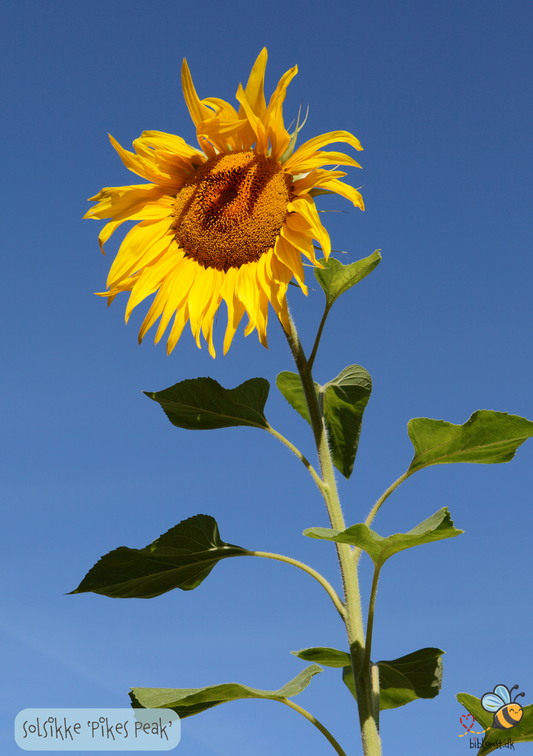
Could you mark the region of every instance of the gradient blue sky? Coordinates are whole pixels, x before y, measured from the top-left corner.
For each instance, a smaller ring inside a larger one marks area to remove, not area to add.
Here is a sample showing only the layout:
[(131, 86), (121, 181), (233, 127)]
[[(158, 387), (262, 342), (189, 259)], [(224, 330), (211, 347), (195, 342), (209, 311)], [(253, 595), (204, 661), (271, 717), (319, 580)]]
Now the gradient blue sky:
[[(259, 559), (225, 560), (195, 592), (174, 592), (153, 600), (114, 600), (93, 595), (66, 596), (101, 555), (120, 545), (140, 548), (191, 514), (208, 513), (218, 520), (223, 540), (249, 548), (287, 554), (311, 564), (339, 585), (334, 549), (301, 536), (303, 528), (328, 524), (323, 506), (304, 468), (269, 435), (245, 428), (199, 433), (176, 430), (142, 393), (208, 374), (228, 388), (259, 375), (272, 383), (266, 412), (270, 422), (314, 460), (310, 431), (274, 388), (276, 373), (293, 367), (281, 330), (271, 319), (268, 352), (240, 329), (228, 355), (212, 360), (206, 348), (199, 351), (187, 329), (171, 357), (149, 336), (139, 348), (136, 335), (147, 307), (139, 307), (126, 327), (121, 296), (107, 309), (99, 298), (117, 243), (102, 257), (96, 240), (101, 223), (81, 220), (90, 197), (104, 187), (136, 183), (107, 141), (108, 131), (126, 147), (146, 128), (177, 133), (193, 144), (195, 133), (180, 91), (180, 62), (187, 57), (199, 95), (233, 99), (262, 46), (268, 47), (267, 97), (284, 71), (299, 64), (284, 107), (288, 122), (302, 104), (310, 109), (302, 140), (337, 128), (351, 131), (362, 141), (361, 170), (349, 169), (349, 181), (362, 189), (368, 210), (363, 214), (341, 199), (322, 199), (320, 208), (344, 211), (324, 216), (335, 248), (348, 251), (352, 262), (382, 248), (383, 264), (332, 309), (314, 375), (322, 383), (353, 362), (367, 367), (374, 381), (353, 478), (339, 483), (347, 523), (362, 521), (377, 498), (407, 468), (413, 452), (405, 427), (411, 417), (426, 416), (462, 424), (480, 407), (533, 417), (532, 372), (532, 4), (521, 0), (483, 0), (263, 3), (114, 0), (87, 2), (8, 0), (3, 5), (1, 44), (3, 266), (2, 479), (4, 532), (2, 598), (3, 673), (0, 748), (6, 756), (20, 752), (13, 740), (13, 719), (20, 709), (39, 706), (126, 707), (129, 686), (192, 687), (233, 681), (276, 690), (305, 666), (288, 652), (310, 646), (346, 647), (343, 627), (318, 584), (292, 567)], [(390, 498), (373, 525), (383, 535), (408, 530), (445, 505), (464, 536), (402, 553), (383, 571), (377, 603), (373, 658), (390, 660), (429, 645), (445, 649), (443, 686), (439, 697), (382, 714), (384, 753), (443, 756), (466, 753), (455, 695), (462, 690), (480, 696), (498, 683), (519, 684), (533, 703), (531, 498), (533, 444), (530, 440), (509, 465), (447, 465), (421, 471)], [(232, 703), (183, 721), (182, 756), (257, 756), (334, 753), (318, 731), (295, 713), (270, 701)], [(297, 700), (328, 726), (350, 756), (361, 753), (355, 707), (336, 670), (325, 670)], [(323, 295), (311, 276), (308, 300), (291, 288), (289, 304), (309, 348), (321, 314)], [(361, 571), (365, 607), (371, 574), (366, 557)], [(220, 354), (226, 316), (222, 311), (215, 336)]]

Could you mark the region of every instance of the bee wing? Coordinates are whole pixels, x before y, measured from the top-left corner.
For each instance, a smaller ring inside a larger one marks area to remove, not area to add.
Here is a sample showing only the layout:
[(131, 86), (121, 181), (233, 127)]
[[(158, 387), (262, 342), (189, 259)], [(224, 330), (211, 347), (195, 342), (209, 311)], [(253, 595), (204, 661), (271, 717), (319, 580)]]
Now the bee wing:
[(493, 692), (502, 699), (506, 705), (511, 701), (509, 689), (505, 685), (501, 684), (496, 686)]
[(501, 708), (506, 702), (498, 695), (493, 693), (487, 693), (482, 697), (481, 702), (482, 707), (487, 711), (495, 712)]

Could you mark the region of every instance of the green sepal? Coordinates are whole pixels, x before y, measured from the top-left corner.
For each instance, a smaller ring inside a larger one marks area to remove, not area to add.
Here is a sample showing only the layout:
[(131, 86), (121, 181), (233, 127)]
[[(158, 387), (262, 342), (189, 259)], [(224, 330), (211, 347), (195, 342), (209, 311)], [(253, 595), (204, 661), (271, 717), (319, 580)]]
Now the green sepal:
[(171, 423), (177, 427), (192, 430), (206, 430), (239, 426), (250, 426), (265, 429), (269, 427), (264, 413), (264, 409), (269, 393), (269, 382), (263, 378), (254, 378), (246, 381), (233, 389), (225, 389), (214, 379), (207, 377), (181, 381), (171, 387), (158, 392), (144, 392), (147, 396), (160, 404)]
[(183, 590), (192, 590), (202, 582), (221, 559), (250, 554), (246, 549), (223, 542), (220, 537), (216, 520), (210, 516), (199, 514), (182, 521), (143, 549), (120, 547), (103, 556), (87, 574), (78, 587), (68, 595), (91, 592), (114, 598), (153, 598), (176, 588)]
[[(321, 386), (315, 382), (315, 388), (320, 407), (322, 406), (333, 462), (336, 468), (347, 478), (352, 474), (359, 441), (364, 411), (369, 400), (372, 388), (371, 376), (364, 368), (358, 365), (347, 366), (336, 378)], [(306, 400), (300, 378), (296, 373), (285, 371), (277, 376), (276, 385), (288, 402), (309, 424), (311, 423)]]
[(322, 672), (321, 666), (311, 665), (277, 691), (261, 690), (235, 683), (224, 684), (192, 689), (133, 688), (129, 694), (134, 708), (147, 708), (151, 709), (164, 708), (173, 709), (182, 718), (194, 715), (218, 705), (231, 701), (242, 699), (257, 698), (277, 701), (296, 696), (306, 688), (313, 676)]
[(304, 126), (307, 120), (309, 109), (308, 107), (304, 121), (300, 126), (301, 105), (300, 107), (297, 119), (295, 130), (290, 136), (290, 141), (287, 147), (279, 159), (282, 165), (292, 156), (295, 148), (298, 135)]
[(519, 446), (533, 435), (533, 422), (521, 417), (505, 413), (486, 410), (477, 410), (462, 426), (443, 421), (425, 418), (416, 418), (409, 421), (408, 432), (416, 453), (407, 472), (411, 473), (431, 465), (454, 463), (476, 463), (487, 464), (508, 462), (513, 458)]
[(455, 528), (447, 507), (441, 509), (411, 530), (406, 533), (398, 533), (385, 538), (376, 533), (363, 523), (354, 525), (342, 531), (326, 528), (310, 528), (303, 531), (303, 535), (313, 538), (332, 541), (338, 543), (346, 543), (360, 548), (369, 554), (377, 568), (381, 568), (387, 559), (399, 552), (412, 547), (456, 536), (464, 532)]
[[(417, 699), (430, 699), (438, 695), (442, 684), (443, 665), (441, 657), (445, 652), (436, 648), (425, 648), (395, 660), (377, 662), (380, 684), (380, 710), (397, 708)], [(356, 699), (356, 692), (352, 667), (347, 665), (343, 670), (343, 681)]]
[(467, 710), (482, 727), (475, 730), (491, 728), (485, 734), (482, 746), (478, 752), (483, 755), (488, 754), (502, 747), (511, 740), (513, 744), (533, 741), (533, 705), (523, 706), (523, 716), (519, 723), (510, 729), (500, 729), (492, 727), (494, 713), (485, 711), (482, 706), (480, 699), (466, 693), (460, 693), (455, 697)]
[(317, 261), (325, 267), (321, 268), (314, 268), (314, 273), (318, 282), (324, 291), (326, 296), (326, 309), (329, 310), (333, 304), (343, 293), (362, 280), (374, 270), (381, 261), (380, 250), (377, 250), (368, 257), (347, 265), (342, 264), (339, 260), (330, 257), (328, 261), (321, 259)]
[(310, 661), (327, 667), (338, 668), (342, 668), (351, 664), (350, 653), (327, 647), (313, 647), (290, 652), (292, 654), (305, 661)]

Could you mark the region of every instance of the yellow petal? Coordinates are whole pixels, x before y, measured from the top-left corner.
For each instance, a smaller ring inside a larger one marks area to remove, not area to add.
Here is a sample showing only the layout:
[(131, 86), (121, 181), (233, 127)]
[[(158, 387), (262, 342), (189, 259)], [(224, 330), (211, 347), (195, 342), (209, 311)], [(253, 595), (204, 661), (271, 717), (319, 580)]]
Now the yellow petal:
[[(97, 201), (97, 205), (93, 206), (83, 218), (93, 218), (97, 219), (112, 218), (116, 220), (136, 219), (146, 206), (148, 213), (152, 213), (151, 217), (165, 217), (174, 202), (173, 198), (167, 194), (164, 188), (151, 184), (145, 185), (103, 188), (97, 196), (91, 199)], [(155, 215), (159, 211), (159, 216)]]
[[(166, 318), (165, 327), (173, 314), (186, 299), (189, 290), (195, 280), (196, 266), (187, 265), (187, 259), (176, 265), (166, 276), (161, 287), (144, 320), (139, 333), (139, 342), (140, 344), (145, 334), (157, 320), (162, 313), (168, 314), (168, 318)], [(156, 336), (156, 344), (160, 338), (164, 329), (159, 326)]]
[[(176, 318), (179, 320), (177, 313), (186, 309), (188, 320), (188, 315), (189, 311), (187, 301), (190, 289), (194, 283), (199, 272), (199, 266), (188, 258), (184, 258), (180, 264), (176, 266), (169, 278), (169, 285), (166, 294), (168, 303), (166, 306), (155, 336), (155, 343), (158, 343), (164, 332), (174, 312), (176, 312)], [(173, 330), (176, 325), (176, 320), (173, 326)], [(172, 334), (172, 330), (169, 339), (170, 341)]]
[(297, 164), (296, 166), (292, 165), (291, 169), (294, 175), (307, 172), (325, 165), (344, 165), (362, 168), (353, 158), (343, 153), (319, 151)]
[(285, 264), (292, 272), (306, 297), (308, 293), (305, 283), (305, 274), (302, 263), (301, 256), (298, 250), (283, 237), (279, 236), (276, 242), (274, 251), (279, 260)]
[(255, 153), (266, 155), (269, 148), (269, 143), (263, 123), (255, 114), (246, 99), (242, 86), (240, 84), (235, 98), (240, 102), (255, 137)]
[(273, 255), (271, 263), (272, 271), (274, 277), (278, 285), (275, 299), (273, 305), (286, 332), (290, 332), (290, 327), (288, 317), (288, 311), (286, 299), (286, 294), (289, 282), (293, 276), (292, 272), (283, 262), (278, 259), (276, 255)]
[(312, 237), (306, 234), (294, 231), (285, 224), (281, 228), (280, 235), (288, 241), (291, 245), (297, 249), (300, 254), (306, 257), (317, 267), (323, 267), (317, 263), (314, 247), (312, 241)]
[[(155, 345), (159, 342), (173, 316), (184, 307), (186, 297), (182, 297), (184, 289), (184, 281), (178, 278), (179, 274), (176, 270), (176, 275), (172, 277), (162, 293), (163, 296), (159, 305), (162, 315), (154, 339)], [(176, 295), (177, 290), (179, 290), (179, 304), (176, 307), (176, 299), (178, 299)], [(195, 282), (193, 277), (192, 282)]]
[(361, 194), (355, 188), (336, 179), (331, 179), (328, 181), (324, 181), (319, 184), (322, 188), (327, 189), (340, 195), (351, 201), (354, 205), (364, 211), (364, 202)]
[(309, 195), (305, 195), (296, 199), (291, 203), (288, 204), (287, 209), (298, 213), (310, 224), (313, 237), (321, 244), (325, 259), (328, 259), (331, 249), (331, 245), (328, 233), (320, 221), (315, 205), (311, 198), (305, 199), (305, 197)]
[(110, 289), (122, 279), (137, 271), (155, 257), (170, 241), (174, 233), (169, 227), (169, 221), (165, 220), (143, 221), (139, 223), (130, 230), (124, 239), (108, 274), (107, 285)]
[[(266, 104), (264, 94), (264, 75), (268, 56), (267, 49), (263, 48), (253, 66), (244, 92), (246, 100), (253, 112), (258, 118), (262, 119), (266, 111)], [(242, 103), (239, 112), (239, 118), (243, 119), (245, 112)]]
[(311, 189), (322, 185), (322, 181), (325, 180), (329, 181), (333, 178), (341, 178), (347, 175), (345, 171), (337, 171), (329, 169), (314, 169), (301, 178), (294, 181), (293, 184), (293, 191), (295, 195), (306, 193)]
[(183, 251), (172, 241), (170, 245), (162, 250), (156, 259), (152, 260), (150, 265), (144, 268), (132, 290), (126, 309), (126, 323), (132, 311), (137, 305), (147, 297), (154, 293), (165, 280), (169, 276), (182, 264), (184, 255)]
[(232, 105), (219, 98), (204, 98), (202, 102), (213, 109), (216, 117), (226, 121), (239, 120), (239, 115)]
[(146, 160), (146, 158), (132, 153), (126, 150), (109, 134), (110, 141), (116, 150), (125, 166), (130, 170), (140, 176), (163, 187), (169, 188), (171, 194), (174, 184), (169, 176), (164, 174), (155, 167), (152, 160)]
[(211, 303), (204, 315), (202, 325), (202, 332), (205, 339), (208, 344), (209, 353), (215, 359), (216, 353), (213, 343), (213, 335), (214, 317), (219, 308), (221, 301), (220, 291), (224, 280), (224, 271), (214, 270), (213, 285), (213, 289)]
[(226, 303), (228, 312), (228, 321), (224, 339), (223, 352), (225, 355), (229, 349), (235, 333), (245, 312), (244, 304), (237, 297), (235, 288), (238, 272), (237, 268), (230, 268), (225, 274), (221, 290), (221, 295)]
[(189, 315), (189, 311), (186, 301), (182, 309), (176, 312), (175, 318), (167, 343), (167, 355), (171, 355), (170, 354), (176, 345), (187, 322)]
[(296, 212), (289, 212), (285, 218), (284, 225), (291, 230), (299, 233), (303, 233), (309, 235), (313, 228), (312, 224), (302, 216)]
[(296, 65), (284, 74), (278, 83), (277, 87), (270, 100), (264, 120), (267, 125), (267, 132), (272, 148), (272, 158), (277, 160), (280, 158), (290, 142), (290, 136), (285, 128), (283, 120), (283, 105), (285, 98), (287, 88), (293, 77), (297, 74), (298, 70)]
[(304, 143), (285, 164), (285, 168), (295, 174), (299, 172), (300, 165), (319, 150), (319, 148), (331, 143), (340, 142), (348, 143), (357, 150), (363, 149), (357, 139), (351, 133), (344, 131), (333, 131), (316, 137)]
[(221, 300), (219, 293), (216, 288), (219, 281), (216, 270), (212, 268), (208, 268), (202, 269), (199, 265), (200, 271), (195, 282), (190, 291), (188, 296), (189, 316), (191, 330), (199, 348), (201, 348), (200, 339), (201, 330), (203, 319), (212, 302), (213, 297), (217, 298), (219, 304)]
[(181, 78), (184, 97), (193, 123), (197, 126), (200, 122), (213, 117), (213, 111), (204, 105), (199, 98), (194, 87), (186, 59), (184, 58), (181, 71)]
[(100, 248), (103, 254), (105, 254), (104, 249), (104, 244), (110, 237), (117, 227), (121, 225), (125, 221), (122, 220), (118, 221), (112, 221), (106, 224), (101, 231), (98, 238)]
[(187, 144), (184, 139), (176, 135), (170, 134), (163, 132), (152, 130), (142, 131), (141, 136), (138, 141), (157, 150), (168, 151), (184, 157), (188, 159), (192, 159), (198, 157), (203, 159), (202, 154), (195, 148)]

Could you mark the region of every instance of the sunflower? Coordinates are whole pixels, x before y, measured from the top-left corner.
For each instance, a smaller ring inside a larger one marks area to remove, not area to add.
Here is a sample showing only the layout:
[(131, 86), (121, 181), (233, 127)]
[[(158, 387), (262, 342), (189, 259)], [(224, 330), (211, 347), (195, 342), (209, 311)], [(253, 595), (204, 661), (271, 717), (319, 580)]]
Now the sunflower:
[(130, 291), (126, 312), (126, 323), (134, 307), (150, 295), (156, 295), (140, 329), (139, 342), (160, 317), (155, 339), (157, 344), (174, 316), (167, 343), (167, 354), (173, 350), (188, 320), (199, 348), (202, 333), (214, 358), (213, 323), (223, 299), (226, 305), (229, 317), (223, 344), (226, 354), (245, 311), (249, 320), (244, 335), (257, 329), (259, 340), (266, 347), (269, 302), (287, 332), (289, 327), (286, 291), (293, 278), (306, 295), (302, 256), (318, 267), (313, 240), (318, 241), (326, 261), (331, 251), (329, 236), (321, 222), (313, 199), (316, 194), (333, 192), (341, 195), (363, 210), (363, 199), (358, 191), (339, 180), (346, 172), (323, 169), (324, 165), (361, 167), (348, 155), (320, 150), (324, 146), (339, 141), (361, 150), (360, 142), (347, 131), (335, 131), (313, 138), (294, 151), (299, 126), (291, 136), (284, 126), (282, 109), (288, 85), (297, 72), (296, 65), (282, 76), (267, 106), (264, 95), (264, 76), (268, 52), (263, 49), (253, 67), (245, 90), (240, 84), (236, 96), (240, 110), (218, 98), (199, 99), (185, 59), (182, 68), (182, 87), (201, 149), (189, 146), (181, 137), (157, 131), (146, 131), (133, 142), (135, 154), (126, 150), (110, 135), (111, 142), (127, 168), (151, 183), (102, 189), (91, 201), (97, 202), (84, 218), (110, 219), (99, 234), (100, 249), (123, 221), (139, 221), (126, 235), (108, 274), (106, 295), (109, 305), (119, 292)]

